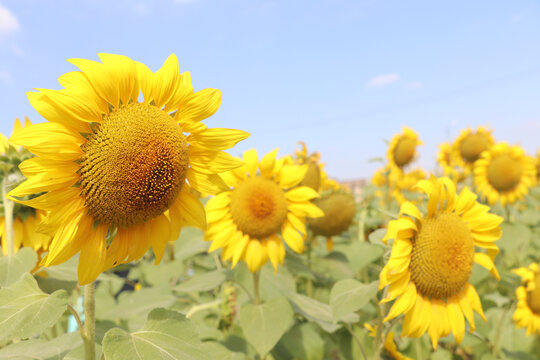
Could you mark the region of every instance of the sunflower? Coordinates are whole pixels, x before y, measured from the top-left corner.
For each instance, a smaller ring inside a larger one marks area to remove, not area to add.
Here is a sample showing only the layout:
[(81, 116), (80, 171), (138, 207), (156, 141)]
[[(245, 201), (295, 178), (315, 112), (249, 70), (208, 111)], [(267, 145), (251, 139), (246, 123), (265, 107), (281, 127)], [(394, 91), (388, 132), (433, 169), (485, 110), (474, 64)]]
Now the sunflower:
[(274, 269), (284, 261), (285, 247), (278, 234), (293, 251), (300, 253), (304, 250), (304, 239), (306, 235), (305, 217), (319, 217), (325, 214), (309, 200), (320, 197), (316, 191), (306, 186), (297, 186), (305, 176), (308, 166), (286, 164), (285, 158), (276, 160), (277, 149), (264, 156), (259, 163), (257, 151), (253, 149), (243, 153), (244, 166), (223, 174), (224, 180), (232, 189), (210, 199), (206, 205), (208, 227), (204, 239), (212, 241), (209, 252), (222, 248), (222, 259), (227, 260), (232, 259), (233, 268), (241, 259), (246, 262), (251, 272), (256, 272), (270, 259)]
[(315, 235), (319, 235), (327, 237), (327, 250), (330, 251), (333, 249), (333, 242), (332, 237), (339, 235), (348, 229), (352, 223), (356, 212), (356, 204), (353, 196), (345, 188), (340, 189), (342, 190), (326, 192), (320, 198), (313, 200), (314, 204), (320, 208), (324, 212), (324, 217), (312, 218), (308, 218), (309, 227)]
[(189, 72), (180, 74), (176, 56), (172, 54), (155, 74), (143, 64), (121, 55), (99, 54), (102, 63), (83, 59), (68, 60), (81, 70), (62, 75), (58, 80), (65, 89), (57, 90), (42, 89), (28, 94), (31, 105), (49, 121), (15, 131), (10, 141), (24, 146), (38, 156), (22, 163), (20, 169), (28, 179), (9, 193), (14, 198), (44, 192), (41, 196), (21, 203), (49, 212), (39, 230), (54, 236), (47, 255), (42, 262), (45, 267), (65, 262), (79, 252), (78, 276), (80, 285), (90, 283), (103, 271), (119, 264), (140, 259), (151, 246), (157, 263), (161, 260), (167, 241), (177, 238), (182, 226), (190, 225), (202, 228), (206, 225), (204, 207), (191, 192), (191, 187), (203, 193), (217, 193), (229, 189), (217, 174), (238, 167), (242, 162), (223, 152), (250, 135), (242, 131), (218, 128), (208, 128), (200, 121), (215, 113), (221, 104), (221, 92), (215, 89), (205, 89), (194, 93)]
[[(422, 180), (415, 186), (428, 195), (427, 214), (423, 214), (416, 206), (409, 202), (405, 202), (401, 205), (399, 219), (390, 221), (387, 233), (383, 240), (394, 239), (390, 258), (380, 274), (380, 289), (389, 285), (387, 295), (381, 302), (388, 302), (396, 299), (384, 321), (388, 321), (401, 314), (405, 315), (403, 326), (403, 336), (418, 337), (427, 331), (435, 349), (439, 338), (447, 335), (452, 332), (458, 344), (463, 340), (465, 328), (465, 319), (469, 322), (471, 331), (475, 330), (473, 310), (485, 319), (480, 301), (474, 286), (468, 283), (474, 262), (488, 269), (495, 278), (499, 279), (499, 275), (494, 265), (493, 261), (499, 250), (494, 243), (501, 235), (500, 225), (502, 218), (488, 212), (490, 208), (477, 202), (476, 195), (466, 188), (457, 196), (455, 185), (449, 178), (436, 178), (432, 176), (429, 180)], [(474, 251), (476, 246), (487, 249), (487, 253)]]
[[(31, 247), (40, 255), (47, 251), (51, 238), (52, 237), (36, 232), (37, 226), (44, 216), (44, 212), (32, 208), (21, 204), (15, 204), (12, 213), (13, 218), (12, 222), (13, 232), (13, 253), (17, 252), (22, 247)], [(21, 181), (22, 175), (17, 167), (22, 161), (31, 157), (31, 155), (27, 150), (13, 146), (4, 135), (0, 133), (0, 151), (2, 158), (0, 161), (3, 170), (0, 174), (0, 178), (3, 182), (7, 179), (9, 183)], [(0, 242), (4, 256), (8, 254), (6, 219), (4, 213), (0, 218)], [(24, 126), (17, 117), (14, 123), (13, 132), (31, 125), (29, 118), (25, 117)], [(1, 211), (4, 212), (3, 206)]]
[(518, 146), (510, 146), (505, 143), (500, 143), (493, 146), (490, 150), (483, 152), (481, 156), (474, 165), (474, 179), (478, 192), (491, 204), (495, 204), (499, 199), (502, 205), (515, 202), (516, 200), (521, 199), (528, 193), (529, 187), (535, 183), (536, 172), (533, 159), (525, 154), (524, 150)]
[(416, 150), (416, 146), (422, 145), (422, 141), (420, 141), (417, 133), (409, 127), (403, 126), (403, 133), (394, 135), (390, 142), (387, 153), (387, 156), (390, 166), (402, 169), (409, 164), (412, 163), (417, 155)]
[(452, 162), (456, 165), (464, 168), (467, 174), (471, 171), (475, 161), (479, 159), (482, 152), (490, 149), (494, 145), (495, 141), (491, 134), (492, 131), (487, 129), (486, 127), (479, 126), (475, 132), (471, 128), (463, 129), (452, 145)]
[(452, 146), (447, 142), (439, 144), (439, 150), (437, 154), (437, 161), (442, 168), (444, 176), (451, 178), (456, 183), (463, 181), (465, 177), (464, 169), (461, 168), (455, 164), (452, 153)]
[(534, 334), (540, 334), (540, 276), (539, 265), (536, 263), (531, 263), (528, 268), (523, 267), (512, 271), (521, 277), (522, 285), (516, 289), (516, 296), (518, 300), (517, 307), (513, 315), (513, 319), (518, 328), (526, 328), (527, 335)]

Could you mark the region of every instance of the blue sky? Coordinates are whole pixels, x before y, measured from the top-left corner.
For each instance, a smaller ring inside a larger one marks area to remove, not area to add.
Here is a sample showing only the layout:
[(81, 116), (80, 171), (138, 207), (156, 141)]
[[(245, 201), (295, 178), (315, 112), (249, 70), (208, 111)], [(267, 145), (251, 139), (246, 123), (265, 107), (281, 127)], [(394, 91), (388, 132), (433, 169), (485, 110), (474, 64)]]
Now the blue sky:
[(279, 146), (281, 154), (292, 152), (304, 140), (310, 149), (320, 151), (329, 174), (340, 179), (368, 177), (379, 165), (367, 161), (385, 154), (387, 140), (405, 124), (418, 131), (425, 144), (420, 148), (419, 164), (428, 170), (433, 168), (437, 144), (454, 138), (465, 126), (490, 125), (497, 140), (521, 144), (530, 153), (536, 153), (540, 143), (540, 1), (339, 1), (160, 0), (156, 1), (98, 0), (0, 0), (0, 131), (9, 135), (15, 118), (27, 115), (35, 122), (44, 121), (29, 104), (25, 93), (35, 88), (60, 88), (56, 78), (75, 68), (64, 60), (75, 57), (97, 60), (97, 52), (108, 52), (126, 55), (157, 70), (170, 53), (177, 53), (182, 71), (190, 70), (195, 90), (211, 87), (222, 90), (223, 100), (220, 110), (205, 122), (211, 127), (239, 128), (253, 135), (230, 151), (234, 156), (255, 146), (261, 154)]

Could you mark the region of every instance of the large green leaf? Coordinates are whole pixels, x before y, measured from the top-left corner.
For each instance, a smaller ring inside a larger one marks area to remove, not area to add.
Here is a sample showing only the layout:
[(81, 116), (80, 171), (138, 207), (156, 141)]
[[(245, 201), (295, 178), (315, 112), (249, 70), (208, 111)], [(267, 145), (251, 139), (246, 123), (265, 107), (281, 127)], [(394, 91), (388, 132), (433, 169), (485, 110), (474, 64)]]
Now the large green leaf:
[(518, 223), (503, 223), (501, 226), (503, 233), (501, 239), (496, 243), (500, 248), (509, 253), (515, 252), (520, 250), (523, 246), (529, 243), (531, 236), (531, 232), (530, 228), (522, 224)]
[[(293, 303), (295, 311), (303, 316), (307, 319), (316, 322), (325, 332), (332, 333), (341, 327), (333, 321), (332, 308), (327, 304), (301, 294), (293, 294), (290, 298)], [(355, 314), (351, 314), (345, 318), (344, 321), (349, 322), (357, 322), (360, 318)]]
[(292, 356), (296, 359), (301, 360), (322, 360), (324, 356), (324, 342), (312, 323), (302, 323), (304, 324), (299, 324), (294, 327), (282, 338), (281, 342)]
[(372, 244), (368, 242), (355, 241), (350, 243), (341, 245), (336, 245), (335, 250), (340, 252), (344, 254), (347, 258), (349, 262), (350, 266), (356, 273), (360, 272), (363, 268), (372, 263), (378, 259), (382, 256), (385, 250), (383, 246), (379, 245)]
[(288, 301), (285, 297), (276, 297), (263, 304), (253, 305), (255, 304), (247, 304), (241, 307), (238, 314), (241, 326), (245, 337), (255, 348), (263, 358), (277, 343), (282, 336), (293, 324), (293, 311)]
[(146, 324), (142, 330), (130, 333), (118, 328), (112, 329), (106, 333), (103, 342), (103, 352), (107, 360), (152, 360), (156, 359), (171, 360), (188, 360), (211, 359), (203, 349), (193, 325), (180, 313), (160, 308), (150, 311)]
[(226, 270), (217, 270), (209, 272), (195, 275), (191, 278), (181, 283), (174, 288), (175, 291), (187, 293), (188, 292), (197, 292), (213, 290), (223, 283), (226, 279)]
[(346, 279), (338, 282), (332, 288), (330, 296), (330, 305), (332, 309), (333, 320), (336, 322), (345, 320), (348, 315), (355, 312), (360, 309), (370, 301), (378, 293), (378, 280), (369, 284), (365, 284), (353, 279)]
[(5, 343), (7, 340), (28, 338), (43, 331), (54, 324), (66, 310), (68, 299), (67, 293), (63, 290), (59, 290), (50, 295), (41, 291), (32, 275), (25, 273), (19, 281), (6, 288), (0, 289), (0, 330), (0, 344)]
[(37, 260), (37, 256), (33, 249), (26, 247), (19, 250), (15, 255), (0, 257), (0, 288), (8, 286), (19, 280), (21, 278), (22, 274), (30, 271), (35, 267)]
[[(147, 317), (151, 310), (157, 307), (168, 307), (172, 305), (176, 299), (171, 293), (170, 288), (166, 287), (143, 288), (138, 291), (130, 291), (122, 292), (118, 297), (117, 305), (109, 307), (108, 311), (99, 311), (99, 319), (104, 320), (116, 320), (120, 319), (128, 321), (130, 330), (138, 329), (144, 325)], [(98, 319), (98, 313), (96, 310), (96, 316)]]
[[(79, 332), (70, 333), (62, 335), (50, 341), (46, 341), (42, 339), (33, 339), (17, 342), (0, 349), (0, 360), (58, 360), (62, 359), (67, 360), (68, 358), (66, 354), (72, 349), (82, 345), (82, 341)], [(82, 356), (81, 360), (85, 360)]]

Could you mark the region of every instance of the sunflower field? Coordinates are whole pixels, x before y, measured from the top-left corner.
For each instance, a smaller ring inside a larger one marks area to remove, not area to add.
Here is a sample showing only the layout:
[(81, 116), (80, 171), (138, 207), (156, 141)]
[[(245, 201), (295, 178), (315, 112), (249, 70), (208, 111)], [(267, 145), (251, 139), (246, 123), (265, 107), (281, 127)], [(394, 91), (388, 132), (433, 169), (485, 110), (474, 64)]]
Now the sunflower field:
[(193, 90), (190, 72), (180, 73), (177, 57), (172, 54), (157, 72), (123, 55), (99, 54), (100, 61), (69, 59), (77, 70), (59, 76), (60, 90), (41, 89), (28, 93), (29, 101), (43, 119), (16, 120), (11, 136), (0, 136), (2, 198), (0, 276), (0, 360), (256, 359), (260, 360), (387, 359), (540, 359), (540, 154), (529, 155), (519, 146), (498, 141), (489, 127), (465, 128), (451, 143), (440, 144), (436, 163), (430, 171), (415, 167), (422, 135), (407, 126), (391, 137), (381, 168), (363, 183), (348, 186), (333, 179), (324, 169), (323, 154), (311, 152), (302, 141), (294, 154), (280, 154), (278, 148), (264, 155), (253, 148), (234, 158), (234, 145), (250, 136), (243, 130), (207, 127), (203, 122), (217, 111), (222, 101), (219, 89)]

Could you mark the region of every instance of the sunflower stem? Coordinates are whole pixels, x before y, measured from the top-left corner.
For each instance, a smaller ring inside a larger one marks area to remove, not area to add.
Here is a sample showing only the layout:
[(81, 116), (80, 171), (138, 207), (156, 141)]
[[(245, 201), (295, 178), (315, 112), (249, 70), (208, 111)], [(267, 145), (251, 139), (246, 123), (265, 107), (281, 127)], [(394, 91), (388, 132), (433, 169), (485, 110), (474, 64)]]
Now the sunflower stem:
[[(380, 304), (380, 302), (377, 306), (378, 313), (377, 322), (376, 334), (375, 335), (373, 351), (373, 360), (380, 360), (381, 345), (383, 344), (382, 338), (383, 334), (383, 322), (386, 310), (387, 303)], [(385, 288), (383, 294), (382, 299), (386, 298), (387, 292), (387, 288)]]
[(257, 305), (261, 304), (261, 302), (259, 292), (259, 285), (260, 273), (261, 272), (257, 271), (251, 275), (253, 275), (254, 299), (254, 304)]
[(511, 302), (509, 302), (507, 306), (506, 305), (500, 317), (496, 327), (496, 331), (493, 343), (492, 352), (493, 356), (497, 359), (498, 354), (500, 338), (502, 330), (502, 326), (505, 317), (510, 308), (511, 304)]
[(422, 349), (421, 338), (416, 338), (412, 341), (414, 342), (414, 347), (416, 354), (416, 359), (419, 360), (423, 360), (423, 354)]
[(6, 249), (4, 249), (9, 257), (10, 256), (14, 255), (15, 251), (14, 241), (13, 224), (13, 213), (14, 203), (6, 196), (9, 191), (8, 180), (8, 175), (6, 172), (2, 181), (2, 196), (4, 211), (5, 224), (6, 244)]
[(95, 349), (95, 283), (93, 282), (89, 284), (84, 286), (84, 309), (85, 313), (84, 328), (84, 335), (83, 339), (85, 346), (85, 360), (96, 360)]
[(354, 332), (350, 324), (345, 324), (345, 328), (347, 329), (351, 336), (355, 341), (359, 348), (362, 354), (364, 360), (367, 360), (367, 357), (364, 349), (360, 340), (356, 334)]

